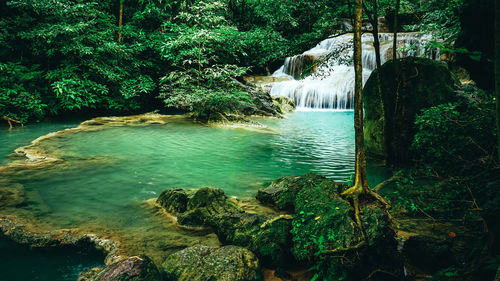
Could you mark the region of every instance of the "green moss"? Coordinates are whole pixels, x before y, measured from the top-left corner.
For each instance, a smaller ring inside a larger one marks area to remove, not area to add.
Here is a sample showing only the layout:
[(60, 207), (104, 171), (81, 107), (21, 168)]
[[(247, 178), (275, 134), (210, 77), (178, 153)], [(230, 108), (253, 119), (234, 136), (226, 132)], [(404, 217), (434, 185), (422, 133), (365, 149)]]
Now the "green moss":
[(253, 214), (242, 212), (237, 213), (225, 213), (214, 216), (211, 220), (211, 225), (222, 243), (243, 246), (248, 248), (257, 255), (263, 264), (272, 268), (288, 265), (294, 261), (290, 253), (291, 240), (290, 235), (291, 221), (284, 218), (275, 220), (271, 223), (265, 223), (274, 219), (274, 216)]
[(162, 265), (166, 281), (203, 281), (207, 280), (216, 281), (258, 281), (262, 279), (259, 262), (253, 253), (241, 247), (231, 246), (225, 246), (220, 248), (198, 245), (184, 249), (168, 257)]
[[(368, 240), (361, 248), (354, 247), (364, 240), (361, 230), (353, 218), (353, 209), (350, 202), (340, 195), (347, 187), (347, 186), (314, 174), (308, 174), (301, 176), (282, 177), (273, 182), (270, 186), (259, 193), (262, 200), (272, 204), (276, 202), (278, 208), (285, 206), (294, 210), (294, 215), (290, 232), (292, 241), (291, 251), (295, 259), (304, 264), (309, 264), (315, 273), (315, 280), (364, 280), (373, 270), (382, 269), (392, 274), (383, 275), (385, 279), (390, 275), (400, 276), (402, 267), (401, 259), (397, 252), (397, 244), (387, 216), (377, 205), (366, 206), (362, 208), (361, 220)], [(341, 248), (342, 252), (332, 255), (327, 252)]]
[(230, 201), (221, 189), (206, 187), (195, 190), (173, 189), (164, 191), (157, 200), (157, 204), (161, 206), (168, 212), (177, 216), (178, 223), (183, 225), (198, 226), (207, 225), (207, 221), (213, 216), (221, 213), (230, 212), (241, 212), (241, 210), (234, 202)]

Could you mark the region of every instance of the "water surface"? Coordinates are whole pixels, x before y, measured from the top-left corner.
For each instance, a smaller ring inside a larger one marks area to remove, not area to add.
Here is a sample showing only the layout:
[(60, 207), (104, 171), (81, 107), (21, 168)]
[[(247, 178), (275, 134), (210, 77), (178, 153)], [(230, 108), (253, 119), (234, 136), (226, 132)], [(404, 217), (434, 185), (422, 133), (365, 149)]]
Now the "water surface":
[[(296, 112), (283, 119), (259, 119), (273, 130), (269, 133), (256, 132), (243, 129), (207, 127), (184, 119), (172, 119), (167, 125), (155, 125), (106, 128), (98, 131), (73, 133), (51, 140), (51, 146), (66, 162), (55, 167), (31, 171), (11, 180), (23, 185), (29, 199), (24, 207), (15, 209), (20, 215), (34, 217), (45, 225), (55, 228), (77, 228), (86, 233), (98, 233), (107, 238), (119, 240), (122, 247), (127, 248), (128, 254), (148, 254), (158, 263), (169, 253), (186, 246), (199, 243), (217, 246), (218, 242), (214, 234), (181, 229), (144, 201), (157, 196), (164, 190), (172, 187), (194, 188), (208, 186), (221, 187), (228, 195), (242, 198), (254, 196), (258, 188), (281, 176), (314, 172), (339, 181), (346, 181), (354, 171), (354, 135), (352, 111), (334, 112)], [(26, 138), (57, 127), (66, 127), (67, 125), (49, 125), (41, 124), (7, 141), (2, 138), (2, 143), (26, 144)], [(374, 166), (369, 169), (369, 181), (374, 184), (384, 179), (386, 172)], [(8, 149), (2, 148), (1, 155), (8, 155)]]

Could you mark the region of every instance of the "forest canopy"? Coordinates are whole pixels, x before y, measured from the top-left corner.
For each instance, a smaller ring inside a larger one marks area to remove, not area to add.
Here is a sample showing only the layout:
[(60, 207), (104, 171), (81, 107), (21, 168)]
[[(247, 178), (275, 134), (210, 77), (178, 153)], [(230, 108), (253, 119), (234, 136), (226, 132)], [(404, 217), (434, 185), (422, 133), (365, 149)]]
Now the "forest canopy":
[[(352, 13), (351, 1), (314, 1), (296, 0), (274, 1), (238, 0), (217, 1), (195, 0), (186, 1), (110, 0), (100, 1), (78, 0), (2, 0), (0, 15), (0, 113), (23, 122), (38, 121), (47, 116), (79, 112), (121, 114), (169, 108), (202, 114), (199, 104), (206, 104), (214, 111), (223, 111), (248, 101), (247, 92), (234, 80), (240, 80), (245, 73), (271, 73), (281, 65), (285, 57), (302, 52), (342, 28), (342, 24), (350, 20)], [(442, 31), (444, 27), (456, 32), (435, 35), (451, 37), (443, 41), (450, 42), (457, 36), (458, 14), (462, 0), (446, 1), (427, 0), (405, 1), (401, 2), (400, 13), (421, 15), (417, 22), (409, 20), (402, 28), (429, 31)], [(392, 1), (380, 0), (379, 15), (390, 15), (394, 6)]]

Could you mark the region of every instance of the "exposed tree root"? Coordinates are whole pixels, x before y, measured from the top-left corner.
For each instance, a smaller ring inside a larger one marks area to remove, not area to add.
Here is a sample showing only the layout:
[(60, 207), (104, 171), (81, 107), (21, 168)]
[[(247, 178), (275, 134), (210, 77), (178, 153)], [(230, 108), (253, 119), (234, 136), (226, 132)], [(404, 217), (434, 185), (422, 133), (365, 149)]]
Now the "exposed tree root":
[(386, 209), (389, 219), (393, 219), (392, 218), (388, 211), (392, 206), (381, 196), (376, 192), (372, 190), (366, 185), (359, 184), (355, 184), (354, 186), (348, 189), (342, 193), (342, 195), (351, 198), (353, 202), (354, 214), (355, 219), (357, 224), (360, 228), (362, 232), (363, 239), (366, 240), (365, 232), (359, 216), (360, 212), (360, 208), (359, 199), (360, 196), (365, 195), (369, 196), (373, 198), (377, 201), (383, 204)]
[(374, 192), (378, 192), (381, 189), (385, 187), (389, 184), (403, 177), (399, 174), (401, 173), (397, 173), (390, 178), (382, 182), (377, 185), (372, 189)]

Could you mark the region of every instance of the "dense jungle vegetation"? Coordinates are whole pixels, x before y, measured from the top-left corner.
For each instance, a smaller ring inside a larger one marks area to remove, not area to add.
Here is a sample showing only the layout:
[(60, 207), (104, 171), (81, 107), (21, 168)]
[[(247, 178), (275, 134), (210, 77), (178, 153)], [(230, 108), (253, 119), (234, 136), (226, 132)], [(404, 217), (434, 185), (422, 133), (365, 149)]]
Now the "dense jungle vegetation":
[[(2, 1), (0, 12), (0, 46), (1, 96), (0, 113), (25, 123), (37, 121), (49, 116), (79, 112), (96, 112), (114, 114), (173, 108), (203, 114), (211, 108), (218, 110), (228, 110), (248, 101), (248, 96), (236, 80), (246, 73), (263, 73), (274, 71), (286, 57), (304, 51), (335, 32), (340, 23), (351, 17), (353, 4), (349, 1), (237, 1), (88, 1), (54, 0), (50, 1)], [(400, 13), (422, 17), (419, 26), (404, 26), (416, 30), (433, 31), (449, 45), (460, 33), (458, 14), (462, 1), (403, 1), (400, 7)], [(383, 0), (378, 5), (379, 15), (392, 14), (394, 3)]]
[[(247, 75), (268, 75), (282, 65), (285, 58), (306, 51), (331, 35), (352, 31), (356, 17), (366, 26), (384, 17), (391, 32), (425, 32), (433, 38), (425, 45), (428, 51), (439, 48), (442, 62), (452, 73), (454, 81), (460, 80), (448, 102), (419, 111), (412, 126), (413, 133), (406, 163), (390, 162), (386, 154), (383, 161), (394, 170), (394, 176), (375, 188), (385, 199), (370, 190), (366, 181), (366, 167), (357, 167), (351, 188), (341, 194), (351, 196), (354, 208), (353, 223), (358, 225), (366, 239), (359, 213), (369, 213), (362, 203), (371, 195), (392, 209), (389, 213), (400, 218), (425, 218), (433, 223), (452, 222), (466, 228), (480, 220), (484, 236), (470, 251), (459, 255), (478, 257), (473, 262), (456, 259), (433, 273), (429, 280), (487, 280), (498, 271), (497, 281), (500, 277), (500, 251), (498, 219), (500, 213), (499, 92), (500, 22), (498, 13), (495, 31), (495, 9), (500, 10), (499, 0), (364, 0), (362, 13), (359, 1), (307, 0), (104, 0), (9, 0), (0, 2), (0, 115), (26, 124), (71, 116), (123, 115), (155, 111), (165, 113), (190, 113), (201, 120), (215, 113), (241, 112), (243, 108), (254, 103), (253, 94), (243, 78)], [(335, 212), (333, 205), (325, 209), (319, 192), (295, 193), (296, 198), (307, 198), (293, 207), (301, 211), (290, 230), (296, 237), (294, 254), (309, 262), (313, 261), (314, 280), (344, 280), (328, 278), (335, 275), (340, 263), (330, 263), (329, 255), (339, 253), (330, 247), (338, 234), (319, 228), (314, 222)], [(397, 58), (394, 75), (382, 76), (377, 66), (378, 92), (382, 96), (384, 81), (402, 81)], [(356, 126), (356, 145), (363, 132), (363, 124)], [(357, 162), (366, 165), (366, 160), (356, 147)], [(362, 111), (362, 99), (356, 101), (356, 109)], [(382, 119), (387, 118), (387, 109), (382, 107)], [(362, 91), (361, 81), (358, 77), (356, 89)], [(317, 202), (309, 204), (309, 197), (316, 197)], [(349, 211), (351, 206), (336, 202)], [(344, 187), (333, 186), (327, 188), (339, 190)], [(449, 232), (450, 240), (458, 234)], [(320, 191), (330, 195), (330, 189)]]

